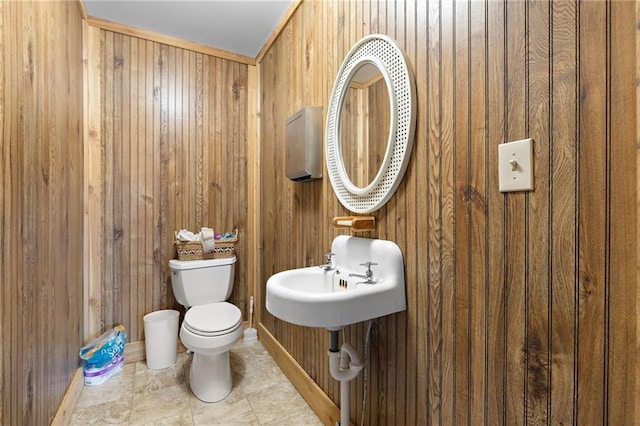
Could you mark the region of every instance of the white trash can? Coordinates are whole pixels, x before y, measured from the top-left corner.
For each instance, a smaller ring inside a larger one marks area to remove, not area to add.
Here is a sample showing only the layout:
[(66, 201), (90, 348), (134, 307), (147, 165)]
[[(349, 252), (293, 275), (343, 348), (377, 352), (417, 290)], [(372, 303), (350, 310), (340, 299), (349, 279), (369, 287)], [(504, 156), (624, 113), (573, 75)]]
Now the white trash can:
[(163, 369), (171, 366), (176, 363), (177, 353), (177, 347), (179, 316), (179, 311), (166, 309), (152, 312), (144, 316), (145, 347), (146, 353), (146, 364), (149, 369)]

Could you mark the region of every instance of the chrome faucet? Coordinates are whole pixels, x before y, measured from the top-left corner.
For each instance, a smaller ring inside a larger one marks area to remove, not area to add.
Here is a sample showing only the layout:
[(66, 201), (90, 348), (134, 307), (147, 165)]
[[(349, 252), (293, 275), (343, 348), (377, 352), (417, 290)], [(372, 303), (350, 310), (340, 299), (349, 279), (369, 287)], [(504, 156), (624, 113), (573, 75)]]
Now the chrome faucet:
[(334, 256), (334, 253), (330, 252), (326, 252), (328, 253), (324, 253), (325, 259), (326, 257), (326, 262), (324, 265), (320, 265), (319, 268), (323, 268), (325, 271), (329, 271), (335, 269), (332, 263), (332, 256)]
[(366, 279), (365, 283), (370, 284), (374, 283), (373, 278), (372, 280), (373, 274), (373, 273), (370, 266), (377, 265), (379, 264), (370, 261), (363, 263), (359, 265), (361, 266), (365, 266), (367, 269), (364, 275), (360, 274), (352, 273), (349, 274), (350, 277), (357, 277)]

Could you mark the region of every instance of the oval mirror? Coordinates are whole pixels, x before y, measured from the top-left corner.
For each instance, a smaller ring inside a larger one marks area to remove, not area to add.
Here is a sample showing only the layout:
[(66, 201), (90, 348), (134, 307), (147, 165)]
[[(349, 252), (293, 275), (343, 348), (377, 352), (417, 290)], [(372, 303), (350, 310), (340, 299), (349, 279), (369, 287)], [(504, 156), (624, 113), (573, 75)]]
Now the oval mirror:
[(381, 71), (375, 63), (365, 62), (357, 68), (345, 93), (345, 97), (341, 107), (339, 123), (340, 149), (347, 187), (351, 187), (354, 192), (365, 192), (371, 183), (377, 181), (376, 177), (384, 171), (383, 162), (389, 142), (394, 135), (391, 131), (390, 118), (391, 98), (388, 92), (388, 86)]
[(331, 183), (338, 199), (350, 211), (358, 213), (369, 213), (378, 209), (390, 199), (401, 180), (408, 163), (412, 147), (415, 122), (415, 89), (412, 75), (402, 52), (393, 40), (383, 35), (370, 35), (357, 42), (344, 59), (337, 76), (329, 103), (325, 136), (326, 163)]

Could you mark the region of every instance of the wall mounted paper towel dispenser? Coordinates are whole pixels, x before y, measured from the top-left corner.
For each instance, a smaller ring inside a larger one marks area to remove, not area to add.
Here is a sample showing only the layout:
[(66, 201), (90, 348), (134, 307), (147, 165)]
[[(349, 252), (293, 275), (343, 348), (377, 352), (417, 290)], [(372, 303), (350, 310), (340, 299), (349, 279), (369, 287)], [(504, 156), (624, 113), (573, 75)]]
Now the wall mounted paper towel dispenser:
[(294, 181), (305, 181), (313, 179), (322, 178), (322, 107), (318, 107), (306, 106), (287, 119), (286, 124), (286, 177)]

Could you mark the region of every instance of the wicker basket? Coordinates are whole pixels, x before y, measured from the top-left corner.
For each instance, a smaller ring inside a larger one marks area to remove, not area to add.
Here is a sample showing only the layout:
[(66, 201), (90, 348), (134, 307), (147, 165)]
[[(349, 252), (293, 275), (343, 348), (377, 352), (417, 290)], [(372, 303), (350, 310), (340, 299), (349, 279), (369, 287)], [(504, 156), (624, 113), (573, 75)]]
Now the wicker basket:
[(178, 257), (178, 260), (198, 260), (213, 259), (230, 258), (236, 255), (236, 249), (235, 245), (238, 240), (238, 229), (235, 229), (233, 238), (221, 239), (215, 241), (215, 246), (213, 252), (204, 253), (201, 241), (187, 242), (183, 242), (176, 239), (175, 244)]

